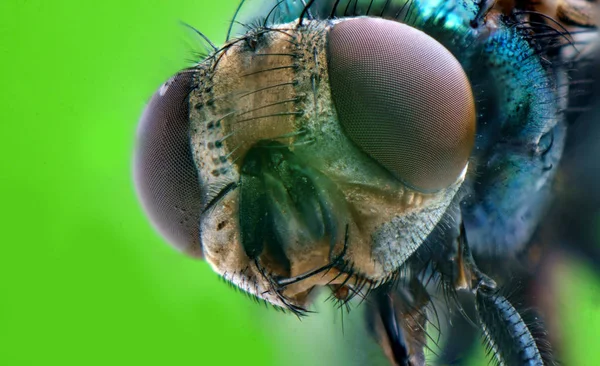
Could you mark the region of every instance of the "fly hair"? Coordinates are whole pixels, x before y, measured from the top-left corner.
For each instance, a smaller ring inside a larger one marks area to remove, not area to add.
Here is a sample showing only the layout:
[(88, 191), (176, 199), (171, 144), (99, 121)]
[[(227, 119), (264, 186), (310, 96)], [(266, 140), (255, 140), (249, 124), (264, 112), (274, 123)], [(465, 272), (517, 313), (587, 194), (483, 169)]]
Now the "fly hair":
[(214, 52), (217, 52), (219, 50), (209, 38), (200, 31), (194, 27), (187, 23), (183, 22), (181, 22), (182, 25), (190, 29), (196, 33), (198, 35), (212, 48)]
[(233, 26), (234, 23), (236, 23), (236, 20), (239, 13), (245, 1), (246, 0), (240, 0), (240, 1), (233, 16), (229, 26), (228, 29), (226, 36), (226, 42), (229, 42)]

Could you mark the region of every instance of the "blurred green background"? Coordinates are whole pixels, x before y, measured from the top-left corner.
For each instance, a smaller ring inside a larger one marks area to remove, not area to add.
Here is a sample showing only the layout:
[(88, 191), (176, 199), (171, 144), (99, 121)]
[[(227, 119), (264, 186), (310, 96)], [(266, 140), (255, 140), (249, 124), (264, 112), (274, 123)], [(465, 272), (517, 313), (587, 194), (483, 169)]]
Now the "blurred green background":
[[(359, 346), (371, 341), (354, 336), (361, 328), (359, 316), (345, 319), (342, 333), (339, 314), (328, 304), (317, 304), (318, 315), (303, 321), (258, 305), (222, 283), (207, 264), (189, 259), (169, 248), (152, 229), (138, 204), (131, 180), (131, 158), (137, 121), (147, 100), (163, 81), (188, 64), (199, 44), (178, 21), (184, 21), (199, 28), (220, 45), (238, 0), (113, 1), (49, 1), (1, 0), (0, 5), (0, 131), (1, 237), (0, 252), (0, 365), (230, 365), (239, 364), (288, 365), (365, 363), (380, 357), (377, 350), (364, 352)], [(556, 301), (565, 327), (565, 365), (600, 365), (597, 333), (600, 329), (600, 287), (588, 270), (577, 265), (559, 269), (561, 281)]]

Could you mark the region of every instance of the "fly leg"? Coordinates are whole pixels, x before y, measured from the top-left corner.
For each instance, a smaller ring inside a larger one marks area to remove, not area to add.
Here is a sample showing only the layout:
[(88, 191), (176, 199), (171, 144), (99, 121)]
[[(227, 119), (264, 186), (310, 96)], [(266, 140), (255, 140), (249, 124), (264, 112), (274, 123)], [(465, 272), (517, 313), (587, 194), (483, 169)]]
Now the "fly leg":
[(427, 337), (426, 328), (427, 319), (426, 308), (430, 303), (430, 298), (422, 284), (418, 280), (413, 278), (409, 283), (401, 283), (397, 285), (384, 285), (372, 291), (367, 299), (367, 309), (366, 314), (369, 331), (379, 343), (392, 365), (405, 366), (412, 366), (425, 365), (424, 349)]
[(496, 283), (479, 269), (474, 260), (466, 239), (464, 225), (461, 225), (460, 232), (457, 242), (457, 252), (453, 262), (455, 268), (453, 276), (441, 277), (446, 281), (451, 280), (455, 290), (467, 290), (475, 294), (475, 307), (486, 344), (488, 353), (501, 365), (541, 365), (552, 364), (551, 358), (547, 351), (545, 340), (542, 336), (543, 332), (539, 324), (528, 322), (505, 295), (497, 287)]

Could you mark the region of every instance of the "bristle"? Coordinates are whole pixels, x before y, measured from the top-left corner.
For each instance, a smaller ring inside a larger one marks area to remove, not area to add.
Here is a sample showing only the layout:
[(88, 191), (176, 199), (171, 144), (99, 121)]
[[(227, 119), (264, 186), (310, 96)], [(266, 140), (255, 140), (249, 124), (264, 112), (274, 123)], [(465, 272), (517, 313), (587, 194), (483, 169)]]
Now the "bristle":
[(238, 5), (230, 23), (226, 36), (226, 42), (228, 42), (230, 38), (234, 22), (235, 23), (236, 23), (236, 19), (245, 1), (246, 0), (240, 0), (240, 2)]
[(275, 10), (279, 9), (279, 7), (285, 0), (281, 0), (277, 2), (267, 14), (264, 19), (262, 23), (262, 27), (265, 28), (266, 28), (270, 17), (275, 11)]
[(214, 52), (217, 52), (219, 50), (213, 43), (209, 38), (200, 31), (194, 27), (189, 24), (185, 23), (186, 22), (181, 22), (181, 24), (195, 32), (198, 35), (212, 48)]

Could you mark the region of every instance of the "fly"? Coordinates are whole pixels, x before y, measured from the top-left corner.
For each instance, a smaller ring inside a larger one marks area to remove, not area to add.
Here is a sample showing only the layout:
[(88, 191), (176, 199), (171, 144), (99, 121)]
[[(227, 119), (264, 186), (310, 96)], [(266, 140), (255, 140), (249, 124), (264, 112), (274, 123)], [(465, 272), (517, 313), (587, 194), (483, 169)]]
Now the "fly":
[[(530, 251), (532, 239), (551, 201), (553, 184), (565, 144), (568, 111), (576, 111), (571, 71), (584, 58), (564, 25), (537, 10), (538, 2), (410, 0), (406, 1), (326, 0), (295, 1), (283, 0), (276, 3), (240, 35), (217, 47), (203, 36), (211, 47), (202, 61), (172, 77), (152, 98), (141, 120), (135, 162), (135, 176), (138, 193), (153, 224), (177, 248), (207, 261), (223, 278), (253, 296), (300, 316), (305, 316), (318, 288), (329, 288), (343, 305), (357, 296), (366, 303), (368, 327), (393, 365), (422, 365), (433, 308), (432, 295), (441, 291), (448, 304), (465, 313), (456, 291), (470, 292), (479, 324), (492, 356), (501, 365), (540, 365), (554, 362), (541, 327), (511, 302), (509, 279), (515, 276), (517, 258)], [(589, 1), (559, 1), (557, 16), (585, 26), (595, 25)], [(237, 23), (245, 5), (243, 1), (235, 14)]]

